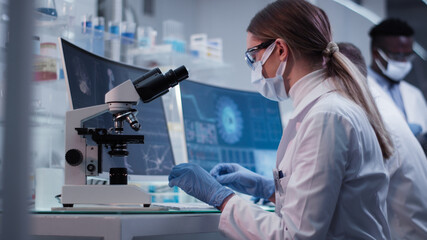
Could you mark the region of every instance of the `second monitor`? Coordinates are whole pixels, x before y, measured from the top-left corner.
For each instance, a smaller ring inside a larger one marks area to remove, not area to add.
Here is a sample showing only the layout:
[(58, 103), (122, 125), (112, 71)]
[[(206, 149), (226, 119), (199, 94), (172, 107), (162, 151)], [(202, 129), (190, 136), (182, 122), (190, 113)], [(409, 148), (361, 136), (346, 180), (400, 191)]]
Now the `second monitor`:
[(276, 152), (282, 133), (282, 127), (278, 103), (269, 100), (254, 92), (245, 91), (222, 88), (187, 80), (180, 84), (183, 114), (188, 161), (198, 164), (208, 171), (218, 163), (237, 163), (253, 171), (266, 176), (272, 176), (272, 170), (275, 166), (276, 158)]

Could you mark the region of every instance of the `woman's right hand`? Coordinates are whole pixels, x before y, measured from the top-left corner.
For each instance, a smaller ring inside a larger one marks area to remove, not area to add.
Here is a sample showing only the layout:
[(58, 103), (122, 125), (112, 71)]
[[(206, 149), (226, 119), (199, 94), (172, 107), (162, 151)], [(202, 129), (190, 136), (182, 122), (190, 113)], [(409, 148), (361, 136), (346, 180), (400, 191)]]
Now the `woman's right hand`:
[(220, 163), (215, 166), (210, 172), (210, 173), (217, 181), (223, 185), (231, 188), (239, 192), (261, 198), (268, 199), (272, 196), (275, 190), (274, 183), (274, 179), (269, 179), (265, 177), (251, 171), (245, 168), (238, 164), (234, 163)]

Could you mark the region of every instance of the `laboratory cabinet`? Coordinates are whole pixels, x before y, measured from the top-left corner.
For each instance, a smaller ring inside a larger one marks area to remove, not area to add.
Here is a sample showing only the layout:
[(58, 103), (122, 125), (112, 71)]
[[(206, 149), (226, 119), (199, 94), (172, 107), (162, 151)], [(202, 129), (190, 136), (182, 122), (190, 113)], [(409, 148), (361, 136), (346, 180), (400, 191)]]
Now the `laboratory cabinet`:
[(175, 240), (194, 239), (215, 240), (228, 239), (218, 231), (218, 225), (220, 216), (220, 212), (179, 212), (170, 210), (170, 211), (151, 213), (127, 213), (119, 212), (115, 213), (111, 212), (97, 213), (81, 213), (45, 212), (33, 213), (31, 216), (32, 228), (30, 232), (34, 240), (59, 240), (78, 239), (91, 240), (95, 239), (112, 240)]

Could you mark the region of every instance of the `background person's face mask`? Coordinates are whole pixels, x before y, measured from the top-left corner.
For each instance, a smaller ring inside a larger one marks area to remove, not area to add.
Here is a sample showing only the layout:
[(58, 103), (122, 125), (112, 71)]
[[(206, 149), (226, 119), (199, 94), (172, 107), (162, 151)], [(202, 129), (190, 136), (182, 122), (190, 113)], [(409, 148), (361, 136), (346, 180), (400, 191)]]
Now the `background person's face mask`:
[(393, 60), (388, 57), (387, 56), (381, 49), (377, 50), (380, 55), (387, 63), (387, 69), (383, 66), (379, 60), (380, 59), (375, 59), (375, 61), (377, 65), (380, 69), (384, 75), (397, 82), (401, 81), (411, 70), (412, 68), (412, 63), (409, 61), (402, 62)]
[(283, 79), (283, 74), (285, 70), (287, 61), (281, 62), (276, 72), (276, 76), (272, 78), (265, 78), (262, 73), (262, 67), (269, 57), (273, 51), (276, 43), (272, 43), (265, 51), (262, 56), (261, 60), (254, 63), (254, 69), (251, 73), (251, 83), (257, 90), (260, 94), (269, 99), (275, 101), (282, 101), (288, 99), (288, 95), (286, 91)]

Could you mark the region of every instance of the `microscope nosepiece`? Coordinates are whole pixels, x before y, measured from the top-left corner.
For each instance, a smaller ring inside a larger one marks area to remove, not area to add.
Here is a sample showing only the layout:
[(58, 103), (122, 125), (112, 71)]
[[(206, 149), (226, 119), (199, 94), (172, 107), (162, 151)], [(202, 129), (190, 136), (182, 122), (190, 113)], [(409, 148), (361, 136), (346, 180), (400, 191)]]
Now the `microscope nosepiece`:
[(131, 113), (132, 114), (127, 115), (126, 118), (127, 121), (133, 130), (138, 131), (139, 131), (141, 126), (139, 122), (138, 121), (138, 120), (135, 115)]
[(136, 131), (139, 131), (141, 127), (142, 126), (138, 123), (140, 122), (133, 122), (131, 123), (130, 124), (131, 128)]

